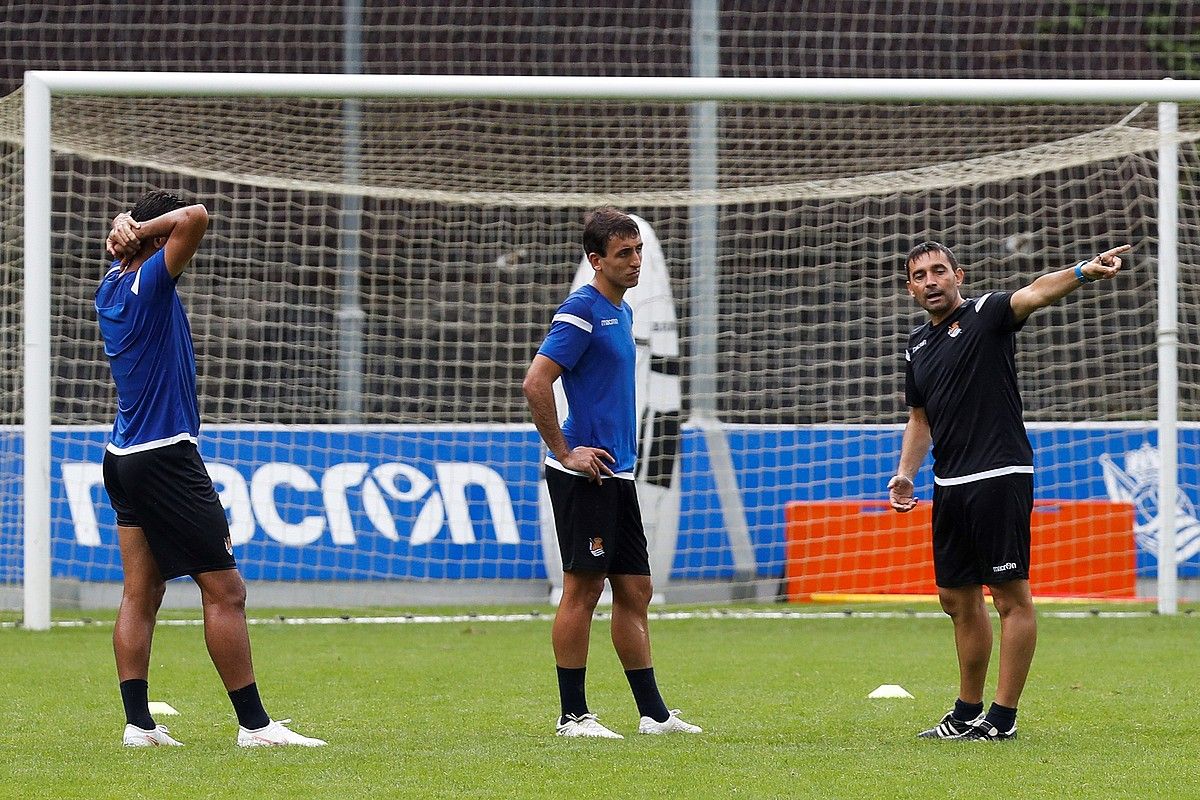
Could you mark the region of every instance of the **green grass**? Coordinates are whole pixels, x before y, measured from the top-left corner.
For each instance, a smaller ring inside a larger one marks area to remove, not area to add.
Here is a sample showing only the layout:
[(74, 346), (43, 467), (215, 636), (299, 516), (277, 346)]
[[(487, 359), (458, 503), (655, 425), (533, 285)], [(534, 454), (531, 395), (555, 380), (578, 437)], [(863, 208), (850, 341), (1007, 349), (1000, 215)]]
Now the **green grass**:
[[(330, 739), (330, 747), (314, 750), (239, 750), (233, 746), (235, 722), (196, 627), (160, 627), (155, 637), (150, 698), (169, 701), (182, 716), (163, 719), (186, 748), (127, 751), (118, 745), (122, 723), (107, 623), (40, 633), (0, 629), (0, 668), (6, 691), (0, 710), (0, 798), (505, 797), (533, 798), (712, 797), (926, 798), (931, 797), (1091, 798), (1195, 797), (1196, 789), (1195, 667), (1200, 618), (1183, 617), (1041, 619), (1039, 651), (1021, 709), (1019, 740), (995, 745), (918, 741), (913, 734), (937, 720), (955, 697), (956, 679), (950, 623), (944, 619), (904, 618), (655, 620), (652, 625), (657, 672), (667, 702), (707, 730), (702, 737), (637, 737), (634, 705), (607, 636), (607, 621), (596, 622), (589, 675), (589, 704), (605, 723), (629, 736), (625, 741), (563, 740), (551, 735), (558, 700), (549, 643), (549, 618), (512, 623), (474, 621), (448, 624), (303, 626), (259, 625), (251, 628), (259, 682), (269, 713), (292, 718), (298, 731)], [(916, 700), (868, 700), (865, 695), (881, 683), (903, 684)]]

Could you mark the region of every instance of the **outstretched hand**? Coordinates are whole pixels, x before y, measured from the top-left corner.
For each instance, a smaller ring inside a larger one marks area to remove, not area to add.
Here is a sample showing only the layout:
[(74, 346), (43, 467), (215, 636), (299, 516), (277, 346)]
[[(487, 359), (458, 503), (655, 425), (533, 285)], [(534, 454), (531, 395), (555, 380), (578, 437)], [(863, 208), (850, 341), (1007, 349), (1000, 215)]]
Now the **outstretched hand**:
[(887, 487), (889, 491), (889, 500), (893, 509), (902, 513), (912, 510), (918, 504), (918, 500), (914, 495), (915, 487), (911, 479), (901, 475), (896, 475), (889, 482)]
[(1096, 256), (1080, 269), (1089, 281), (1095, 281), (1113, 278), (1120, 270), (1122, 266), (1122, 260), (1119, 256), (1132, 250), (1132, 245), (1125, 244), (1108, 250)]
[(612, 477), (614, 473), (605, 462), (615, 463), (615, 458), (603, 449), (585, 446), (577, 446), (566, 457), (560, 460), (561, 464), (568, 469), (588, 475), (590, 480), (600, 484), (604, 477)]
[(140, 223), (134, 220), (129, 212), (122, 212), (114, 218), (110, 232), (106, 240), (106, 250), (113, 258), (117, 259), (118, 266), (123, 267), (127, 266), (135, 255), (139, 252), (141, 244), (140, 235)]

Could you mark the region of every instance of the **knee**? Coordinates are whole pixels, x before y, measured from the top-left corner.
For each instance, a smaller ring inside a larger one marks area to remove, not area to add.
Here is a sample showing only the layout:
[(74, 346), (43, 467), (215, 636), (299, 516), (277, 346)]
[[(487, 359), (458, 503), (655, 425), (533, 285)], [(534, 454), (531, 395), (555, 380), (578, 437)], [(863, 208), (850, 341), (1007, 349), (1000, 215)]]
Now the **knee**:
[(565, 582), (561, 604), (576, 607), (582, 607), (594, 609), (598, 604), (604, 588), (604, 578), (601, 574), (597, 579), (589, 578), (583, 579), (576, 577)]
[(244, 612), (246, 604), (246, 590), (244, 582), (239, 580), (224, 582), (218, 586), (206, 588), (202, 593), (204, 605), (212, 606), (235, 611)]
[(149, 583), (132, 585), (127, 582), (123, 588), (123, 602), (130, 604), (142, 610), (152, 613), (157, 613), (163, 601), (165, 594), (165, 581), (154, 581)]
[(1002, 620), (1015, 616), (1027, 616), (1031, 617), (1034, 615), (1032, 602), (1031, 598), (1021, 597), (1011, 597), (1000, 594), (993, 594), (993, 604)]
[(653, 588), (649, 581), (633, 585), (623, 585), (620, 589), (614, 588), (614, 604), (619, 604), (629, 609), (643, 611), (648, 608), (653, 596)]
[(939, 600), (943, 612), (953, 619), (963, 619), (986, 613), (981, 592), (978, 596), (957, 591), (939, 590)]

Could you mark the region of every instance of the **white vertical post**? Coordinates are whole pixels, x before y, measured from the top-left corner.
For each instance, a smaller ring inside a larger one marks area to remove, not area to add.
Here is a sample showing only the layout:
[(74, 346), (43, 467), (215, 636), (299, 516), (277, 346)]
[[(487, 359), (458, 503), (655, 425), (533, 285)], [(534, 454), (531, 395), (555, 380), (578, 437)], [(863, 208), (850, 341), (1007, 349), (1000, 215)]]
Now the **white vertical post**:
[[(716, 394), (718, 314), (717, 247), (717, 208), (712, 203), (691, 207), (690, 216), (692, 347), (689, 375), (692, 414), (699, 418), (716, 419)], [(717, 188), (718, 164), (718, 110), (716, 101), (706, 100), (692, 104), (690, 186), (695, 192), (711, 192)], [(716, 77), (719, 69), (717, 0), (692, 0), (692, 76), (699, 78)]]
[(34, 630), (48, 630), (50, 620), (50, 345), (51, 97), (49, 86), (39, 78), (26, 73), (24, 88), (24, 468), (23, 505), (24, 547), (23, 556), (24, 626)]
[[(692, 416), (705, 437), (706, 448), (721, 505), (722, 518), (731, 546), (734, 564), (733, 600), (754, 597), (753, 580), (756, 573), (756, 561), (729, 446), (717, 415), (717, 348), (719, 304), (717, 254), (718, 217), (716, 204), (704, 204), (691, 207), (692, 291), (693, 339), (690, 375)], [(693, 103), (691, 175), (692, 191), (715, 191), (718, 187), (718, 106), (714, 100)], [(716, 78), (719, 71), (719, 33), (718, 0), (692, 0), (692, 76), (698, 78)]]
[[(363, 342), (365, 314), (360, 302), (362, 210), (364, 198), (355, 194), (346, 194), (341, 198), (342, 206), (339, 216), (340, 233), (338, 253), (337, 329), (338, 373), (338, 421), (344, 423), (361, 423), (363, 411)], [(353, 186), (361, 183), (362, 120), (361, 98), (343, 99), (342, 140), (343, 180)], [(361, 36), (362, 0), (345, 0), (343, 10), (344, 25), (343, 70), (344, 74), (359, 74), (362, 70)]]
[(1158, 450), (1159, 454), (1157, 579), (1158, 611), (1162, 614), (1175, 614), (1177, 610), (1177, 566), (1176, 555), (1177, 503), (1177, 402), (1178, 384), (1177, 361), (1178, 331), (1177, 322), (1178, 282), (1178, 145), (1176, 139), (1178, 124), (1178, 106), (1174, 103), (1159, 103), (1158, 202), (1158, 324), (1157, 331), (1158, 353)]

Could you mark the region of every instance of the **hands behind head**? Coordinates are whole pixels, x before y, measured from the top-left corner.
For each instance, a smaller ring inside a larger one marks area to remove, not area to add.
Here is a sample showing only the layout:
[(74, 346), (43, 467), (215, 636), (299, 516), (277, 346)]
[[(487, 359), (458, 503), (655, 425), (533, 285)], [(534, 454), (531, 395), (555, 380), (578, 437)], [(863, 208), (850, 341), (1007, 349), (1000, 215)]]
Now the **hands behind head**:
[(140, 232), (141, 224), (134, 220), (129, 212), (122, 212), (115, 217), (112, 223), (112, 227), (106, 241), (106, 250), (113, 258), (117, 259), (118, 266), (123, 267), (127, 266), (140, 250), (141, 246)]

